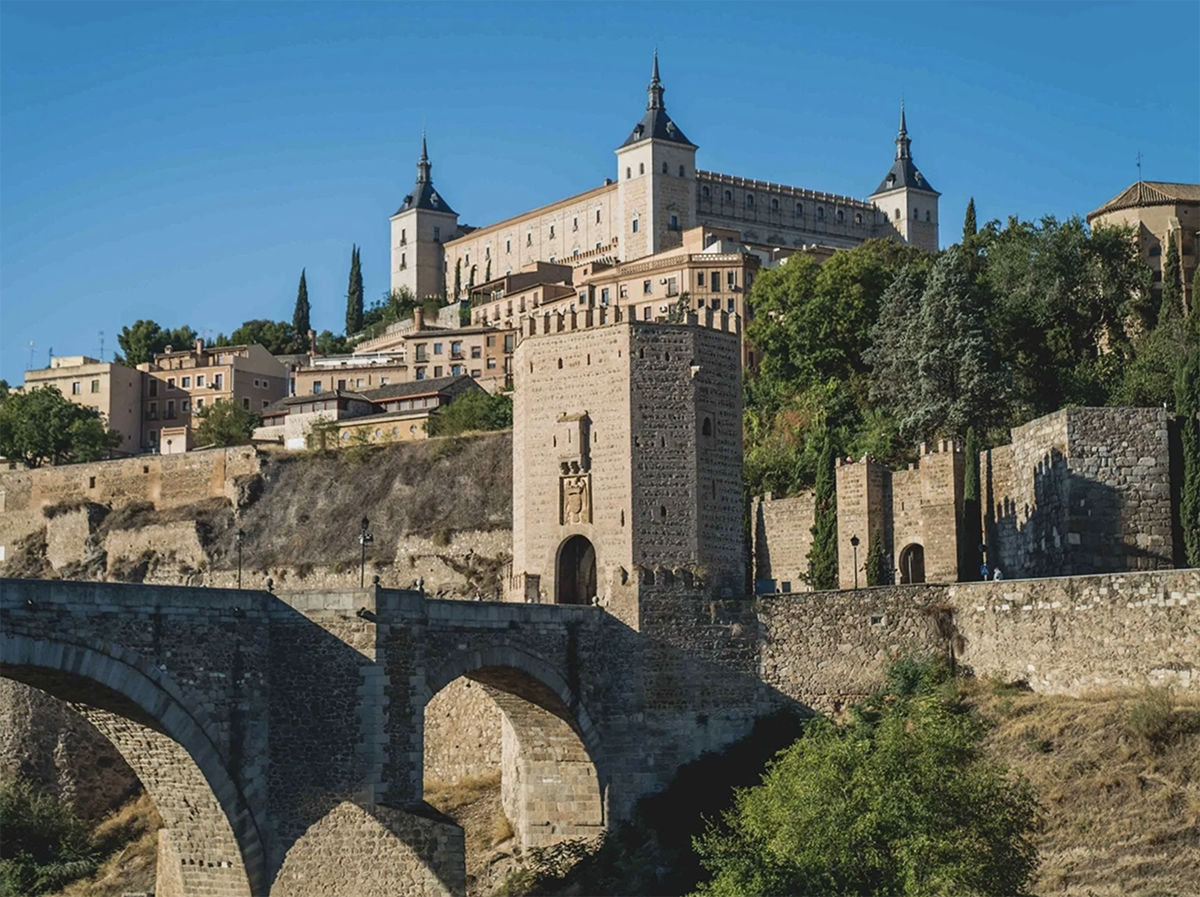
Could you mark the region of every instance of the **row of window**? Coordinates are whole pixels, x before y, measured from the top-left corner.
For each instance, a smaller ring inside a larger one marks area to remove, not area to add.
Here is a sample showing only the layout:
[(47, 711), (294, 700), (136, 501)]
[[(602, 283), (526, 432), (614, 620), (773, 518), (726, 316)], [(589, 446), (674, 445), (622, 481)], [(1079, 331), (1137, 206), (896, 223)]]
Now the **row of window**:
[[(755, 194), (748, 193), (745, 197), (745, 206), (750, 209), (755, 207)], [(732, 203), (734, 198), (731, 190), (724, 190), (722, 203)], [(816, 206), (816, 220), (825, 220), (825, 206)], [(795, 203), (795, 215), (801, 218), (804, 214), (804, 203)], [(838, 208), (835, 212), (836, 220), (841, 224), (845, 219), (845, 214), (843, 209)], [(770, 202), (772, 212), (780, 211), (780, 204), (778, 199), (772, 198)], [(703, 199), (711, 199), (711, 192), (709, 186), (702, 186), (702, 195)], [(856, 225), (863, 225), (863, 213), (855, 213), (854, 220)]]
[[(532, 228), (527, 228), (525, 243), (526, 247), (532, 247), (532, 241), (533, 237)], [(548, 227), (548, 239), (556, 239), (556, 225), (551, 223)], [(505, 254), (512, 254), (512, 238), (505, 238)], [(595, 223), (599, 225), (602, 221), (602, 209), (598, 207), (595, 211)], [(491, 245), (484, 245), (484, 260), (491, 260)], [(579, 228), (579, 216), (574, 216), (572, 220), (572, 232), (577, 232)], [(468, 250), (463, 257), (464, 264), (468, 266), (471, 264), (471, 254)], [(404, 232), (402, 229), (402, 241), (400, 245), (404, 245)], [(596, 249), (600, 249), (603, 243), (596, 243)], [(574, 253), (578, 256), (579, 250), (575, 249)], [(404, 257), (402, 253), (402, 266)]]
[[(920, 221), (918, 208), (914, 207), (913, 210), (913, 221)], [(894, 219), (898, 221), (901, 217), (901, 212), (899, 208), (894, 209)], [(927, 209), (925, 213), (925, 222), (931, 222), (931, 211)]]
[[(215, 390), (224, 390), (224, 375), (219, 373), (212, 376), (211, 388)], [(193, 376), (183, 376), (178, 379), (178, 388), (187, 389), (193, 388)], [(158, 392), (158, 379), (151, 378), (148, 382), (149, 396), (155, 396)], [(207, 384), (206, 375), (199, 374), (195, 376), (195, 388), (205, 388)], [(177, 378), (171, 377), (166, 379), (166, 391), (174, 391), (177, 387)], [(255, 378), (253, 382), (255, 388), (269, 388), (269, 382), (265, 379)]]
[[(686, 177), (686, 170), (684, 165), (678, 165), (678, 177)], [(661, 167), (662, 174), (669, 175), (669, 166), (667, 162), (663, 161)], [(645, 175), (645, 163), (639, 163), (639, 176)], [(632, 168), (627, 166), (626, 173), (626, 178), (629, 179), (632, 177)]]
[[(71, 387), (71, 393), (74, 395), (82, 395), (82, 381), (73, 381)], [(100, 379), (94, 379), (90, 381), (90, 393), (94, 394), (100, 392)]]

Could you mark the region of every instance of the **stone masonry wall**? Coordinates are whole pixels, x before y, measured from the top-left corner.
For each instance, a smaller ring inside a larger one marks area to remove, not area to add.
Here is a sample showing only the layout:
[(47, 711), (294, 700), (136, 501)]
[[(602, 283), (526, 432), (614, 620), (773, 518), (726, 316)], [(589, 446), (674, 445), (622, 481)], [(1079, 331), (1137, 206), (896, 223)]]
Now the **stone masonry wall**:
[(981, 470), (989, 562), (1012, 577), (1054, 576), (1169, 567), (1172, 561), (1172, 524), (1168, 414), (1160, 409), (1112, 408), (1068, 408), (1012, 430), (1012, 443), (982, 453)]
[(453, 782), (469, 776), (478, 777), (499, 772), (501, 767), (501, 735), (503, 712), (483, 686), (464, 678), (452, 682), (435, 695), (426, 706), (424, 718), (424, 775), (426, 781)]
[(1077, 696), (1104, 689), (1167, 685), (1200, 694), (1200, 569), (1065, 578), (890, 587), (763, 598), (760, 602), (759, 621), (762, 628), (760, 667), (764, 681), (790, 697), (824, 711), (869, 693), (880, 684), (886, 663), (908, 654), (947, 650), (947, 641), (938, 631), (939, 612), (954, 625), (956, 660), (977, 675), (1026, 680), (1036, 691)]
[(808, 557), (812, 544), (812, 528), (814, 521), (814, 497), (811, 490), (798, 495), (785, 498), (774, 498), (771, 494), (755, 499), (753, 507), (754, 545), (756, 570), (755, 579), (761, 583), (761, 590), (768, 592), (786, 592), (809, 591), (806, 579), (809, 564)]

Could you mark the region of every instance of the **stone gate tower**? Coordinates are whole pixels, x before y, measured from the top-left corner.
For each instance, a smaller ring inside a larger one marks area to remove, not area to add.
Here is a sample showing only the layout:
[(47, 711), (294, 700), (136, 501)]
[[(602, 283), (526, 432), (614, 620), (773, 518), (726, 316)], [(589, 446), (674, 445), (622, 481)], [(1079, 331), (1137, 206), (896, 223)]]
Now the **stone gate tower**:
[(896, 138), (896, 153), (893, 165), (877, 189), (868, 199), (882, 211), (884, 216), (905, 243), (933, 252), (939, 250), (938, 200), (940, 193), (932, 188), (912, 159), (911, 140), (908, 135), (904, 108), (902, 102), (898, 134)]
[(406, 288), (416, 297), (441, 296), (445, 293), (445, 266), (443, 243), (458, 235), (458, 215), (433, 186), (426, 142), (423, 134), (421, 155), (417, 165), (418, 177), (412, 192), (405, 196), (399, 209), (391, 218), (391, 290)]
[(624, 319), (624, 310), (615, 306), (529, 320), (515, 354), (514, 432), (513, 565), (510, 600), (588, 605), (593, 599), (634, 628), (640, 629), (643, 588), (677, 581), (730, 594), (740, 593), (744, 584), (740, 319), (710, 309), (686, 316), (684, 323), (644, 322)]

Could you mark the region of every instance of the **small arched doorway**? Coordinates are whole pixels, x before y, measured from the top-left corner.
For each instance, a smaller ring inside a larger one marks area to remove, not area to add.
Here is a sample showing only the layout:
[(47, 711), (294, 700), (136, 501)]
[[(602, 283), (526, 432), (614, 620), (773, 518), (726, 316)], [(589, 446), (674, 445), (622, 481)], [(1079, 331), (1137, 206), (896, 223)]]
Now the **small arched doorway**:
[(597, 584), (595, 551), (591, 542), (583, 535), (574, 535), (567, 539), (560, 547), (556, 572), (556, 603), (561, 604), (584, 605), (590, 604), (591, 598), (597, 594)]
[(925, 567), (923, 546), (914, 543), (905, 547), (900, 554), (900, 584), (925, 583)]

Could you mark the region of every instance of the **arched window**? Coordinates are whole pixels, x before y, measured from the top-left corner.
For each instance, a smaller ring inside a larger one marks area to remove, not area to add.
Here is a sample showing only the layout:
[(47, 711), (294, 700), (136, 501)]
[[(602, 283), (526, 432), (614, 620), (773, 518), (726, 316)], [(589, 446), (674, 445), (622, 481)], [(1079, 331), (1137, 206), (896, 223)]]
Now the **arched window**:
[(632, 175), (631, 176), (631, 171), (632, 171), (631, 167), (627, 167), (626, 174), (627, 179), (630, 179)]
[(925, 218), (926, 222), (931, 222), (931, 214), (930, 210), (927, 210), (925, 214)]
[(668, 164), (665, 160), (662, 163), (662, 174), (668, 174)]
[(779, 204), (778, 199), (773, 198), (771, 201), (771, 207), (772, 211), (779, 211)]
[(796, 203), (795, 211), (796, 217), (802, 217), (804, 213), (804, 207), (802, 203)]
[(825, 215), (824, 214), (824, 210), (823, 206), (817, 206), (817, 220), (824, 220)]
[(732, 202), (732, 192), (729, 190), (724, 190), (724, 202)]
[(836, 218), (838, 223), (842, 223), (844, 219), (844, 211), (841, 209), (837, 209), (836, 214)]
[(1162, 253), (1161, 245), (1151, 246), (1148, 253), (1150, 257), (1160, 257)]
[(900, 210), (901, 209), (897, 208), (894, 211), (894, 216), (895, 220), (899, 220), (901, 216)]
[(644, 163), (639, 163), (639, 175), (644, 175), (645, 171), (645, 167)]
[(745, 203), (747, 207), (754, 207), (754, 198), (753, 194), (747, 194), (745, 199)]
[(710, 188), (707, 186), (702, 186), (702, 197), (706, 199), (710, 199)]
[(913, 219), (914, 221), (919, 220), (919, 216), (918, 211), (914, 206), (913, 213)]
[(713, 435), (712, 420), (705, 416), (702, 426), (702, 435), (708, 437)]
[(856, 213), (855, 218), (855, 225), (862, 225), (863, 221), (863, 217), (861, 213)]
[(679, 177), (685, 177), (685, 167), (682, 165), (680, 165), (678, 171)]

